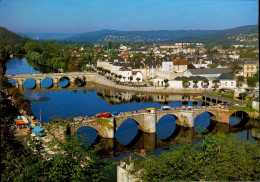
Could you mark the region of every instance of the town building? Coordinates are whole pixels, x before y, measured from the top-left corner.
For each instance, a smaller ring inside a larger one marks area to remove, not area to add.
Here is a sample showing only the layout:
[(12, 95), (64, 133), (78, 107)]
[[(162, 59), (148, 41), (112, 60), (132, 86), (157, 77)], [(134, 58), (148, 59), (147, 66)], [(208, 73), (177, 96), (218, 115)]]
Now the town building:
[(132, 175), (128, 172), (133, 169), (134, 165), (135, 164), (139, 163), (145, 160), (146, 160), (145, 154), (144, 154), (133, 153), (126, 157), (121, 160), (120, 159), (120, 163), (117, 167), (117, 182), (136, 182), (141, 180), (135, 176)]
[(252, 77), (257, 71), (257, 65), (256, 61), (250, 61), (244, 60), (242, 64), (243, 66), (243, 75), (245, 78), (250, 77)]
[(207, 78), (216, 78), (222, 74), (223, 73), (229, 73), (230, 71), (230, 69), (228, 68), (211, 68), (213, 69), (207, 68), (203, 68), (205, 69), (189, 69), (185, 71), (184, 70), (183, 76), (188, 77), (195, 76), (199, 76)]

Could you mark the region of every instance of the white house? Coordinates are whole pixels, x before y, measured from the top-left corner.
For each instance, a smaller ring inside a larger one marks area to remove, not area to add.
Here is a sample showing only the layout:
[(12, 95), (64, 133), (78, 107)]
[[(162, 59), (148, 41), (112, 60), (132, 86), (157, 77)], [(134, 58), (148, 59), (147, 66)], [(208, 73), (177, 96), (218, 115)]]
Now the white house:
[(133, 169), (134, 165), (135, 164), (139, 163), (144, 160), (146, 160), (146, 159), (145, 155), (142, 155), (137, 153), (133, 153), (126, 157), (120, 160), (120, 164), (117, 167), (117, 182), (135, 182), (140, 181), (140, 179), (130, 174), (129, 172)]
[(132, 82), (138, 82), (138, 78), (140, 78), (139, 82), (143, 82), (143, 77), (142, 73), (138, 71), (139, 72), (133, 71), (132, 72), (133, 79)]
[(167, 72), (173, 72), (173, 61), (164, 61), (163, 63), (162, 61), (162, 66), (161, 70)]
[(234, 59), (239, 59), (240, 57), (240, 55), (238, 55), (232, 54), (234, 55), (229, 55), (229, 58)]
[(118, 71), (118, 75), (121, 75), (123, 77), (119, 80), (122, 82), (126, 82), (130, 81), (130, 76), (132, 76), (132, 71), (130, 70), (124, 70), (122, 71)]

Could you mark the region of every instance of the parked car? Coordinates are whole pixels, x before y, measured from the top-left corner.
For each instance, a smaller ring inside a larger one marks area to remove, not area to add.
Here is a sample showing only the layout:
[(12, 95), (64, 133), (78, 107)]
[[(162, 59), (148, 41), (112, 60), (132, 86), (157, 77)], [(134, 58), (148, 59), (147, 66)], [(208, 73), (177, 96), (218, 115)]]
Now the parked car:
[(35, 126), (32, 131), (36, 133), (37, 135), (41, 137), (46, 136), (46, 134), (43, 129), (39, 126)]
[(186, 107), (190, 110), (194, 108), (192, 106), (188, 106)]

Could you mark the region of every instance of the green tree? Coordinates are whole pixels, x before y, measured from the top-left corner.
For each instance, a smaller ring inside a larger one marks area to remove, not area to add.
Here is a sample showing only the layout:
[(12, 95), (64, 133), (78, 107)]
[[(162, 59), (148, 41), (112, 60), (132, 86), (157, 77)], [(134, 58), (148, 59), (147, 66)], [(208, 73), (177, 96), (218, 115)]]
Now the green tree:
[(248, 87), (252, 87), (250, 88), (256, 87), (256, 85), (258, 81), (259, 80), (253, 77), (248, 77), (247, 79), (247, 83)]
[(141, 80), (138, 76), (136, 79), (138, 83), (139, 86), (139, 81)]
[(211, 82), (215, 84), (213, 86), (215, 89), (219, 87), (219, 85), (217, 85), (221, 82), (220, 81), (219, 79), (215, 79)]
[(132, 83), (133, 77), (133, 76), (130, 76), (130, 80)]
[(182, 82), (182, 84), (184, 88), (188, 88), (189, 86), (189, 80), (187, 79), (183, 79)]
[(239, 73), (242, 69), (242, 68), (237, 61), (233, 61), (230, 66), (230, 73), (234, 78), (235, 76), (235, 75)]
[(193, 87), (194, 88), (198, 88), (198, 84), (197, 86), (198, 80), (193, 80), (193, 84), (194, 82)]
[(121, 80), (122, 76), (123, 75), (118, 75), (119, 81)]
[(242, 84), (240, 83), (244, 82), (244, 76), (238, 76), (237, 79), (237, 86), (238, 88), (242, 86)]
[(208, 79), (204, 79), (202, 84), (203, 88), (207, 88), (209, 83), (209, 80)]
[(196, 56), (200, 55), (200, 53), (198, 49), (196, 49), (194, 53)]
[(208, 66), (212, 69), (217, 67), (216, 66), (215, 64), (214, 64), (212, 64)]
[(202, 141), (193, 145), (180, 145), (176, 147), (169, 152), (165, 152), (158, 156), (150, 156), (139, 164), (135, 163), (134, 168), (130, 173), (133, 175), (144, 181), (222, 181), (256, 181), (260, 179), (260, 165), (258, 159), (259, 155), (257, 143), (251, 143), (246, 141), (242, 141), (233, 135), (227, 135), (218, 133), (215, 135), (205, 135)]
[(165, 89), (169, 80), (168, 79), (164, 79), (165, 87)]

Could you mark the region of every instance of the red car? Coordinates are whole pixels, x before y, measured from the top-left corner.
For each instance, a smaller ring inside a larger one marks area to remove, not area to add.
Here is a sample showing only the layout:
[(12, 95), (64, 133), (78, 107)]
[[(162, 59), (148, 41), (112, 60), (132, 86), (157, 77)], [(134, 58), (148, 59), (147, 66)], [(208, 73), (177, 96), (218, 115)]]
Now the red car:
[(111, 113), (107, 112), (103, 113), (99, 113), (94, 116), (99, 117), (109, 118), (111, 115)]
[(17, 76), (15, 74), (11, 74), (11, 76)]

